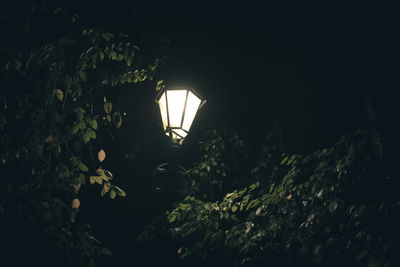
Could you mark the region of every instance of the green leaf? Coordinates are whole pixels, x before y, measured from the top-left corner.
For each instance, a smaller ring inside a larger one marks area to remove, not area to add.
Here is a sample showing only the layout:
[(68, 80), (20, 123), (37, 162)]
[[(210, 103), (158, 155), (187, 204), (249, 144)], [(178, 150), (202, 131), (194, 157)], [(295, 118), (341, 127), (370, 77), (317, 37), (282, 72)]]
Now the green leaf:
[(110, 198), (113, 199), (116, 197), (116, 192), (113, 190), (111, 190), (110, 193)]
[(100, 60), (103, 60), (104, 58), (104, 53), (101, 51), (100, 50), (99, 56)]
[(251, 201), (246, 208), (246, 210), (250, 210), (248, 209), (253, 208), (260, 204), (260, 201), (257, 199), (255, 199)]
[(78, 119), (81, 120), (83, 120), (84, 115), (86, 112), (83, 108), (79, 107), (80, 108), (77, 108), (74, 110)]
[(82, 81), (87, 81), (87, 75), (85, 71), (80, 70), (79, 72), (79, 76)]
[(111, 102), (107, 102), (105, 103), (104, 104), (104, 109), (107, 115), (108, 114), (112, 111), (112, 104)]
[(54, 94), (59, 101), (62, 101), (64, 97), (64, 94), (62, 90), (58, 89), (54, 89)]
[(90, 131), (86, 131), (83, 135), (82, 138), (83, 136), (83, 140), (86, 145), (90, 140), (91, 136), (91, 132)]
[(111, 172), (107, 170), (103, 170), (102, 175), (103, 176), (108, 180), (113, 178), (113, 176)]
[(95, 182), (101, 185), (103, 182), (103, 180), (101, 176), (90, 176), (91, 183), (94, 183)]
[(104, 187), (103, 185), (101, 192), (101, 196), (103, 197), (107, 192), (105, 188)]
[(90, 130), (90, 138), (92, 139), (96, 139), (96, 132), (92, 130)]
[(126, 195), (127, 195), (125, 191), (118, 187), (114, 185), (112, 185), (111, 188), (116, 191), (117, 194), (122, 197), (126, 197)]
[(78, 167), (79, 167), (79, 170), (83, 172), (85, 172), (89, 171), (88, 167), (83, 163), (81, 162)]
[(231, 210), (233, 211), (231, 212), (236, 212), (237, 210), (237, 206), (232, 206)]
[(98, 126), (97, 120), (96, 119), (92, 119), (91, 123), (91, 127), (95, 130), (97, 130)]
[(80, 127), (80, 125), (79, 124), (75, 124), (72, 129), (71, 132), (72, 135), (74, 135), (79, 131)]
[(82, 184), (85, 184), (86, 182), (86, 178), (84, 174), (80, 173), (80, 176), (78, 178), (78, 182)]
[(82, 119), (79, 123), (79, 128), (82, 130), (86, 128), (86, 125), (84, 121)]
[(122, 118), (120, 112), (114, 112), (113, 116), (113, 120), (116, 127), (119, 128), (121, 127), (122, 123)]
[(102, 248), (101, 250), (102, 254), (104, 254), (106, 256), (113, 256), (113, 253), (107, 248)]
[(169, 223), (173, 223), (176, 219), (176, 215), (172, 214), (174, 215), (169, 216), (168, 221)]

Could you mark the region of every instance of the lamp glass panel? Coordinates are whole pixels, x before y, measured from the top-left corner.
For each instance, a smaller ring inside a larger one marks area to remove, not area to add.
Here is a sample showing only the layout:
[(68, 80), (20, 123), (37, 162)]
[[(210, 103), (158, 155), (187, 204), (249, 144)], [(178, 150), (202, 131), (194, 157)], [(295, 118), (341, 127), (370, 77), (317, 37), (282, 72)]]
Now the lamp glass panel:
[(191, 92), (189, 92), (187, 101), (186, 106), (185, 116), (183, 121), (182, 128), (183, 129), (187, 131), (189, 131), (189, 130), (194, 119), (198, 109), (201, 102), (201, 99), (199, 98)]
[(167, 126), (168, 122), (167, 114), (166, 99), (165, 92), (164, 92), (161, 97), (158, 103), (159, 103), (160, 113), (161, 113), (162, 121), (164, 129), (165, 130)]
[(167, 92), (168, 109), (169, 115), (170, 127), (180, 127), (181, 125), (183, 111), (184, 109), (187, 90), (170, 90), (165, 92)]
[(173, 133), (174, 132), (179, 135), (183, 138), (185, 138), (187, 134), (186, 132), (180, 129), (173, 129)]

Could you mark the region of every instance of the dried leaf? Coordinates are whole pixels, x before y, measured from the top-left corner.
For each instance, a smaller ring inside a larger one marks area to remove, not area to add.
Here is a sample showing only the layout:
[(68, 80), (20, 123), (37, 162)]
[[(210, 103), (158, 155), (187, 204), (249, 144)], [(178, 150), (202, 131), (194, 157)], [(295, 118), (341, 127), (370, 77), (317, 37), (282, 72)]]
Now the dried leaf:
[(74, 198), (76, 199), (73, 199), (71, 206), (73, 209), (76, 209), (80, 207), (80, 202), (78, 198)]
[(255, 214), (258, 215), (261, 213), (262, 209), (262, 207), (260, 207), (256, 210)]
[(102, 148), (98, 153), (98, 160), (101, 162), (103, 162), (106, 156), (106, 154), (104, 150)]
[(107, 182), (103, 184), (103, 187), (106, 193), (109, 192), (111, 185), (111, 184)]
[(180, 247), (177, 252), (178, 256), (179, 255), (182, 253), (183, 249), (183, 247)]

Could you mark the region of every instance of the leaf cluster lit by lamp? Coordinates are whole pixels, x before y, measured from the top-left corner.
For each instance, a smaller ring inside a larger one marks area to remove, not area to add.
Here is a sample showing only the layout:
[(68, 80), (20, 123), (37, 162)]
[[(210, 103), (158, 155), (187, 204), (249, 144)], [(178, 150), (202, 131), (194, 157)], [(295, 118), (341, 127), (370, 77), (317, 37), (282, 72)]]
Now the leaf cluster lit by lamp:
[(180, 87), (168, 88), (161, 91), (156, 100), (159, 106), (164, 130), (166, 135), (181, 143), (187, 135), (198, 110), (199, 110), (206, 101), (194, 90), (190, 88)]

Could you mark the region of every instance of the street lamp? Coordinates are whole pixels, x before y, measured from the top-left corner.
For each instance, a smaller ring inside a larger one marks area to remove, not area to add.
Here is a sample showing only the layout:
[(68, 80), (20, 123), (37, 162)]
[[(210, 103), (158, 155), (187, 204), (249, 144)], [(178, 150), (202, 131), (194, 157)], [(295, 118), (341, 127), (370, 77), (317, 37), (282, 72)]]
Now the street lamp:
[(165, 134), (181, 144), (187, 135), (198, 110), (205, 104), (206, 100), (199, 95), (196, 91), (191, 88), (179, 87), (172, 88), (168, 88), (161, 91), (156, 99), (156, 103), (158, 103), (160, 111)]

